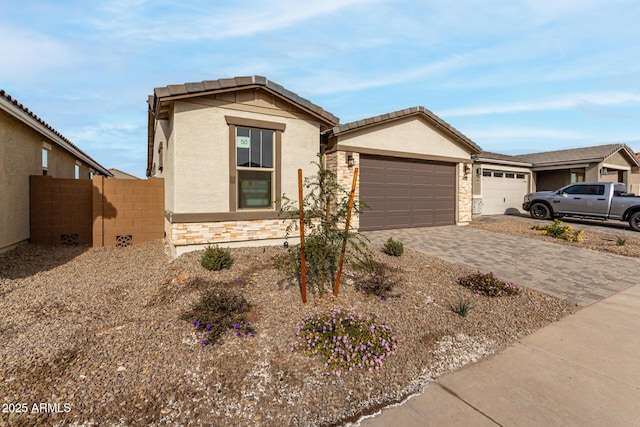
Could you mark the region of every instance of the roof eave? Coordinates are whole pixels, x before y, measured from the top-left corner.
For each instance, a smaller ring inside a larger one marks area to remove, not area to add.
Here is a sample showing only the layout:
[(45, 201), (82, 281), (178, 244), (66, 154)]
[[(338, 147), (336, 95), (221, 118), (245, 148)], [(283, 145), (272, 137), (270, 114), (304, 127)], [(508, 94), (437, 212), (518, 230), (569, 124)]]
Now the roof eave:
[(103, 175), (111, 177), (112, 175), (108, 170), (97, 162), (84, 152), (67, 141), (51, 129), (42, 124), (31, 115), (20, 108), (17, 108), (14, 104), (3, 97), (0, 97), (0, 106), (8, 113), (17, 119), (49, 139), (93, 168), (98, 172)]

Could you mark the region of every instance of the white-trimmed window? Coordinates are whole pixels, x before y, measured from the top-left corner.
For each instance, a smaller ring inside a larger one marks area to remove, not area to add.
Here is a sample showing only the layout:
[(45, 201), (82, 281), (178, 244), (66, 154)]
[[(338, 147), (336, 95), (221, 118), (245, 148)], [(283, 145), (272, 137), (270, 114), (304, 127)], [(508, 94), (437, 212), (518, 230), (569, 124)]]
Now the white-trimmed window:
[(42, 175), (46, 176), (48, 173), (48, 158), (49, 150), (46, 148), (42, 148)]
[(80, 166), (79, 162), (76, 162), (75, 166), (74, 175), (75, 179), (80, 179)]
[(94, 176), (95, 172), (91, 169), (90, 168), (88, 175), (89, 175), (89, 179), (92, 179)]
[(236, 160), (237, 182), (237, 209), (273, 209), (273, 199), (275, 181), (274, 177), (275, 167), (275, 132), (272, 130), (256, 129), (244, 127), (236, 127)]

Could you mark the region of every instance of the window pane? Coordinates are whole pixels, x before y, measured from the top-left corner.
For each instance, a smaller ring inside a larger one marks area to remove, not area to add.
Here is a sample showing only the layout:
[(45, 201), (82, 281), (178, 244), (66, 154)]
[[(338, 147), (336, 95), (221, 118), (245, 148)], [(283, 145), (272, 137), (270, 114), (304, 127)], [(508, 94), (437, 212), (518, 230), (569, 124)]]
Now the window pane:
[(240, 170), (238, 173), (238, 208), (270, 208), (272, 204), (272, 196), (271, 192), (272, 186), (272, 173), (265, 171), (258, 171)]
[(517, 174), (516, 177), (518, 179), (523, 179), (525, 178), (525, 174)]
[(262, 131), (262, 168), (274, 168), (273, 155), (273, 137), (274, 133), (271, 131)]
[(586, 186), (584, 185), (575, 185), (565, 189), (564, 192), (568, 194), (586, 194)]
[(495, 177), (503, 177), (503, 173), (501, 172), (494, 172), (493, 175)]
[(506, 173), (505, 176), (507, 178), (514, 178), (515, 176), (515, 174), (513, 173)]
[(261, 131), (259, 130), (251, 129), (251, 137), (250, 160), (250, 167), (261, 167), (261, 157), (260, 153), (261, 143)]
[(482, 175), (488, 177), (490, 177), (492, 175), (491, 171), (489, 171), (483, 170)]
[(47, 168), (48, 166), (48, 152), (46, 149), (42, 149), (42, 166), (43, 168)]
[(238, 147), (238, 137), (250, 137), (250, 131), (248, 128), (244, 128), (238, 127), (236, 130), (236, 166), (249, 166), (249, 147)]
[(249, 166), (249, 149), (247, 148), (237, 148), (237, 166)]

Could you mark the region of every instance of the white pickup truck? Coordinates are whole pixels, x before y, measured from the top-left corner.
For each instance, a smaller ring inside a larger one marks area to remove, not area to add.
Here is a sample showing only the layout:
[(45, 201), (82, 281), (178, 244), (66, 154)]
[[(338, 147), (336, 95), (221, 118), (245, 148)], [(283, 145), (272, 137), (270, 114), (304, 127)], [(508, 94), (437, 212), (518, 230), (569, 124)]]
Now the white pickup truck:
[(559, 218), (565, 216), (584, 218), (607, 219), (613, 219), (623, 221), (628, 221), (631, 229), (635, 231), (640, 231), (640, 197), (627, 193), (625, 184), (619, 183), (593, 182), (581, 182), (565, 186), (556, 191), (550, 191), (531, 193), (524, 196), (523, 209), (530, 212), (531, 217), (536, 219)]

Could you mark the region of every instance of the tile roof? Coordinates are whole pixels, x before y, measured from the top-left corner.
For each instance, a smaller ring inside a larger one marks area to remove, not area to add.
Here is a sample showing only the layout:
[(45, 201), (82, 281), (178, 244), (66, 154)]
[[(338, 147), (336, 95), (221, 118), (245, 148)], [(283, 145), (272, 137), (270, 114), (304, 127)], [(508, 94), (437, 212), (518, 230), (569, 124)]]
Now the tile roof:
[(483, 151), (476, 156), (482, 160), (486, 159), (489, 160), (493, 160), (505, 162), (520, 163), (526, 166), (531, 166), (531, 162), (526, 161), (515, 156)]
[[(110, 176), (108, 170), (101, 165), (69, 140), (63, 135), (14, 98), (3, 90), (0, 90), (0, 97), (12, 104), (13, 108), (24, 113), (39, 126), (51, 132), (52, 133), (75, 150), (82, 156), (84, 156), (84, 160), (96, 169), (98, 169), (100, 173), (105, 175)], [(42, 133), (41, 129), (39, 133)]]
[(293, 103), (328, 122), (333, 125), (338, 124), (340, 119), (304, 98), (276, 83), (267, 79), (265, 76), (253, 76), (248, 76), (228, 78), (223, 78), (216, 80), (207, 80), (200, 82), (194, 82), (155, 88), (153, 103), (150, 104), (152, 108), (156, 109), (156, 101), (161, 98), (185, 96), (186, 95), (220, 91), (225, 91), (231, 89), (240, 89), (246, 87), (252, 87), (261, 86), (287, 99)]
[(479, 153), (483, 150), (471, 140), (452, 126), (429, 110), (422, 106), (417, 106), (364, 119), (334, 126), (333, 128), (323, 133), (325, 137), (336, 136), (359, 129), (377, 125), (381, 123), (387, 122), (414, 115), (419, 115), (427, 119), (430, 123), (443, 130), (452, 137), (470, 148), (473, 153)]
[(523, 161), (533, 163), (535, 167), (553, 164), (566, 164), (590, 161), (602, 161), (608, 158), (617, 152), (621, 150), (625, 151), (632, 161), (636, 163), (634, 166), (640, 166), (635, 154), (631, 148), (625, 144), (607, 144), (597, 146), (551, 151), (519, 155), (513, 156), (513, 158)]

